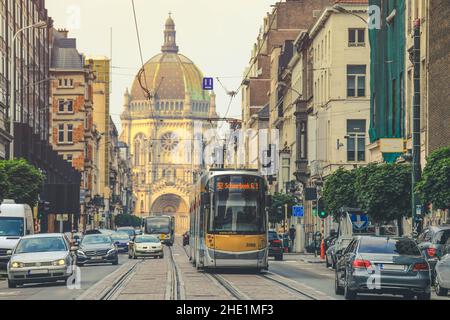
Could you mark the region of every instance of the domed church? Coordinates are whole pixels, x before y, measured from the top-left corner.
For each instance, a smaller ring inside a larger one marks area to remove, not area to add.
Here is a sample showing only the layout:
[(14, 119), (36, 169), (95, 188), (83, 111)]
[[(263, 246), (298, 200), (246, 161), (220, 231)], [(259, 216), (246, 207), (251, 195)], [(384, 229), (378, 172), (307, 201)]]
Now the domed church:
[(121, 115), (122, 131), (120, 139), (130, 146), (133, 165), (133, 190), (135, 198), (135, 214), (143, 217), (162, 214), (175, 216), (176, 226), (176, 233), (180, 234), (189, 229), (189, 203), (194, 181), (194, 175), (198, 175), (202, 167), (201, 156), (203, 133), (214, 126), (207, 118), (217, 118), (214, 92), (202, 90), (203, 74), (191, 60), (180, 53), (176, 41), (175, 24), (170, 14), (165, 24), (164, 41), (161, 52), (147, 62), (135, 78), (130, 91), (125, 91), (123, 111)]

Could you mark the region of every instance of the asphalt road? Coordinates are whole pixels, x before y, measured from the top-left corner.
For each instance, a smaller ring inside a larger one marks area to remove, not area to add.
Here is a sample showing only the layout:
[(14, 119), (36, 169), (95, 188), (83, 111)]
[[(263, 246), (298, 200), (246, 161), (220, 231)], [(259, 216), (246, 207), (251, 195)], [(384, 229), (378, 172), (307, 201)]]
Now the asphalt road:
[[(338, 300), (342, 300), (344, 296), (335, 295), (334, 290), (334, 283), (335, 275), (334, 270), (326, 268), (324, 264), (309, 263), (300, 261), (290, 260), (288, 256), (286, 256), (284, 261), (270, 261), (270, 265), (269, 270), (272, 272), (301, 283), (311, 287), (332, 297)], [(381, 295), (358, 295), (358, 300), (403, 300), (403, 296)], [(433, 290), (432, 293), (432, 300), (450, 300), (450, 296), (446, 297), (438, 297)]]
[(119, 257), (119, 265), (115, 266), (108, 264), (89, 265), (81, 267), (81, 289), (69, 289), (64, 282), (45, 284), (27, 284), (14, 289), (9, 289), (7, 286), (7, 281), (0, 280), (0, 300), (72, 300), (76, 298), (99, 281), (117, 269), (124, 263), (128, 261), (127, 255), (122, 253)]

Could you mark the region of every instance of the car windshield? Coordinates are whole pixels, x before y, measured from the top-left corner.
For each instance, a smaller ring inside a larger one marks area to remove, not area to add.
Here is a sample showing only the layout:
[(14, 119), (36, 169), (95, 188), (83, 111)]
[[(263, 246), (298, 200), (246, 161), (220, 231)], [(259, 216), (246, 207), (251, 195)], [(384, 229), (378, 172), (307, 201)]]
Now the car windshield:
[(446, 229), (448, 230), (444, 230), (437, 232), (435, 237), (434, 242), (435, 244), (439, 244), (444, 245), (450, 238), (450, 229)]
[(101, 235), (90, 235), (84, 237), (81, 243), (82, 245), (101, 244), (109, 244), (111, 243), (111, 239), (109, 236)]
[(363, 238), (358, 249), (359, 253), (382, 254), (402, 255), (415, 256), (421, 256), (421, 253), (415, 242), (413, 240), (405, 238), (405, 239), (376, 238), (375, 238)]
[(122, 233), (126, 233), (129, 237), (133, 237), (135, 234), (135, 233), (134, 229), (117, 229), (118, 232)]
[(24, 219), (22, 218), (6, 217), (0, 217), (0, 236), (7, 237), (19, 237), (24, 236)]
[(129, 235), (126, 233), (124, 233), (120, 232), (122, 233), (112, 234), (111, 237), (112, 239), (117, 241), (118, 240), (129, 240)]
[(144, 236), (140, 237), (136, 237), (135, 242), (138, 243), (159, 243), (160, 241), (159, 239), (153, 236)]
[(54, 252), (67, 251), (66, 245), (64, 241), (61, 237), (41, 237), (37, 238), (27, 238), (20, 240), (15, 250), (15, 254), (33, 253), (44, 252)]

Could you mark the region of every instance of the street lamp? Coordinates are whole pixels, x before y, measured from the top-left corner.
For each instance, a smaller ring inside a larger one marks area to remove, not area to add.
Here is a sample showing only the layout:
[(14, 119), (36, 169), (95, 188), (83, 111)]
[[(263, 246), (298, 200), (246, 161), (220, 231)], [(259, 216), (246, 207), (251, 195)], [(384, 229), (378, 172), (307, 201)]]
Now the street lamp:
[(365, 24), (368, 24), (368, 21), (364, 18), (357, 14), (345, 8), (338, 4), (334, 4), (332, 8), (337, 11), (342, 13), (346, 13), (354, 16), (359, 18), (359, 19), (363, 20)]
[(39, 21), (39, 22), (22, 28), (17, 31), (13, 36), (11, 43), (10, 72), (9, 71), (10, 83), (10, 107), (9, 105), (10, 126), (9, 130), (10, 132), (10, 136), (13, 137), (10, 143), (10, 148), (9, 156), (10, 160), (14, 159), (14, 111), (16, 94), (15, 83), (15, 42), (19, 34), (24, 31), (30, 29), (43, 29), (47, 27), (47, 23), (44, 21)]

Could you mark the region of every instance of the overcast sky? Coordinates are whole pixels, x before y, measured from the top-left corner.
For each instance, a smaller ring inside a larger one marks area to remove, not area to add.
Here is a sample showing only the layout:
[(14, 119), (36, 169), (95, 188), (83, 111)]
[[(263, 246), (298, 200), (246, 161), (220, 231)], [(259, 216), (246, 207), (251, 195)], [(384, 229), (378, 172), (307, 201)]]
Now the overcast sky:
[[(160, 52), (163, 41), (164, 24), (170, 10), (177, 28), (177, 42), (181, 53), (190, 58), (202, 71), (205, 76), (218, 77), (229, 90), (236, 90), (241, 82), (244, 69), (248, 63), (251, 51), (264, 17), (276, 0), (135, 0), (143, 50), (144, 60), (146, 61)], [(131, 86), (134, 77), (140, 67), (140, 61), (132, 9), (132, 0), (47, 0), (46, 5), (56, 28), (69, 28), (69, 36), (77, 38), (78, 50), (86, 55), (101, 55), (110, 56), (110, 28), (113, 30), (113, 69), (112, 82), (111, 115), (120, 130), (120, 115), (123, 103), (123, 94), (126, 88)], [(230, 99), (216, 81), (215, 86), (219, 114), (223, 117)], [(241, 94), (234, 99), (228, 116), (240, 117), (241, 109)]]

